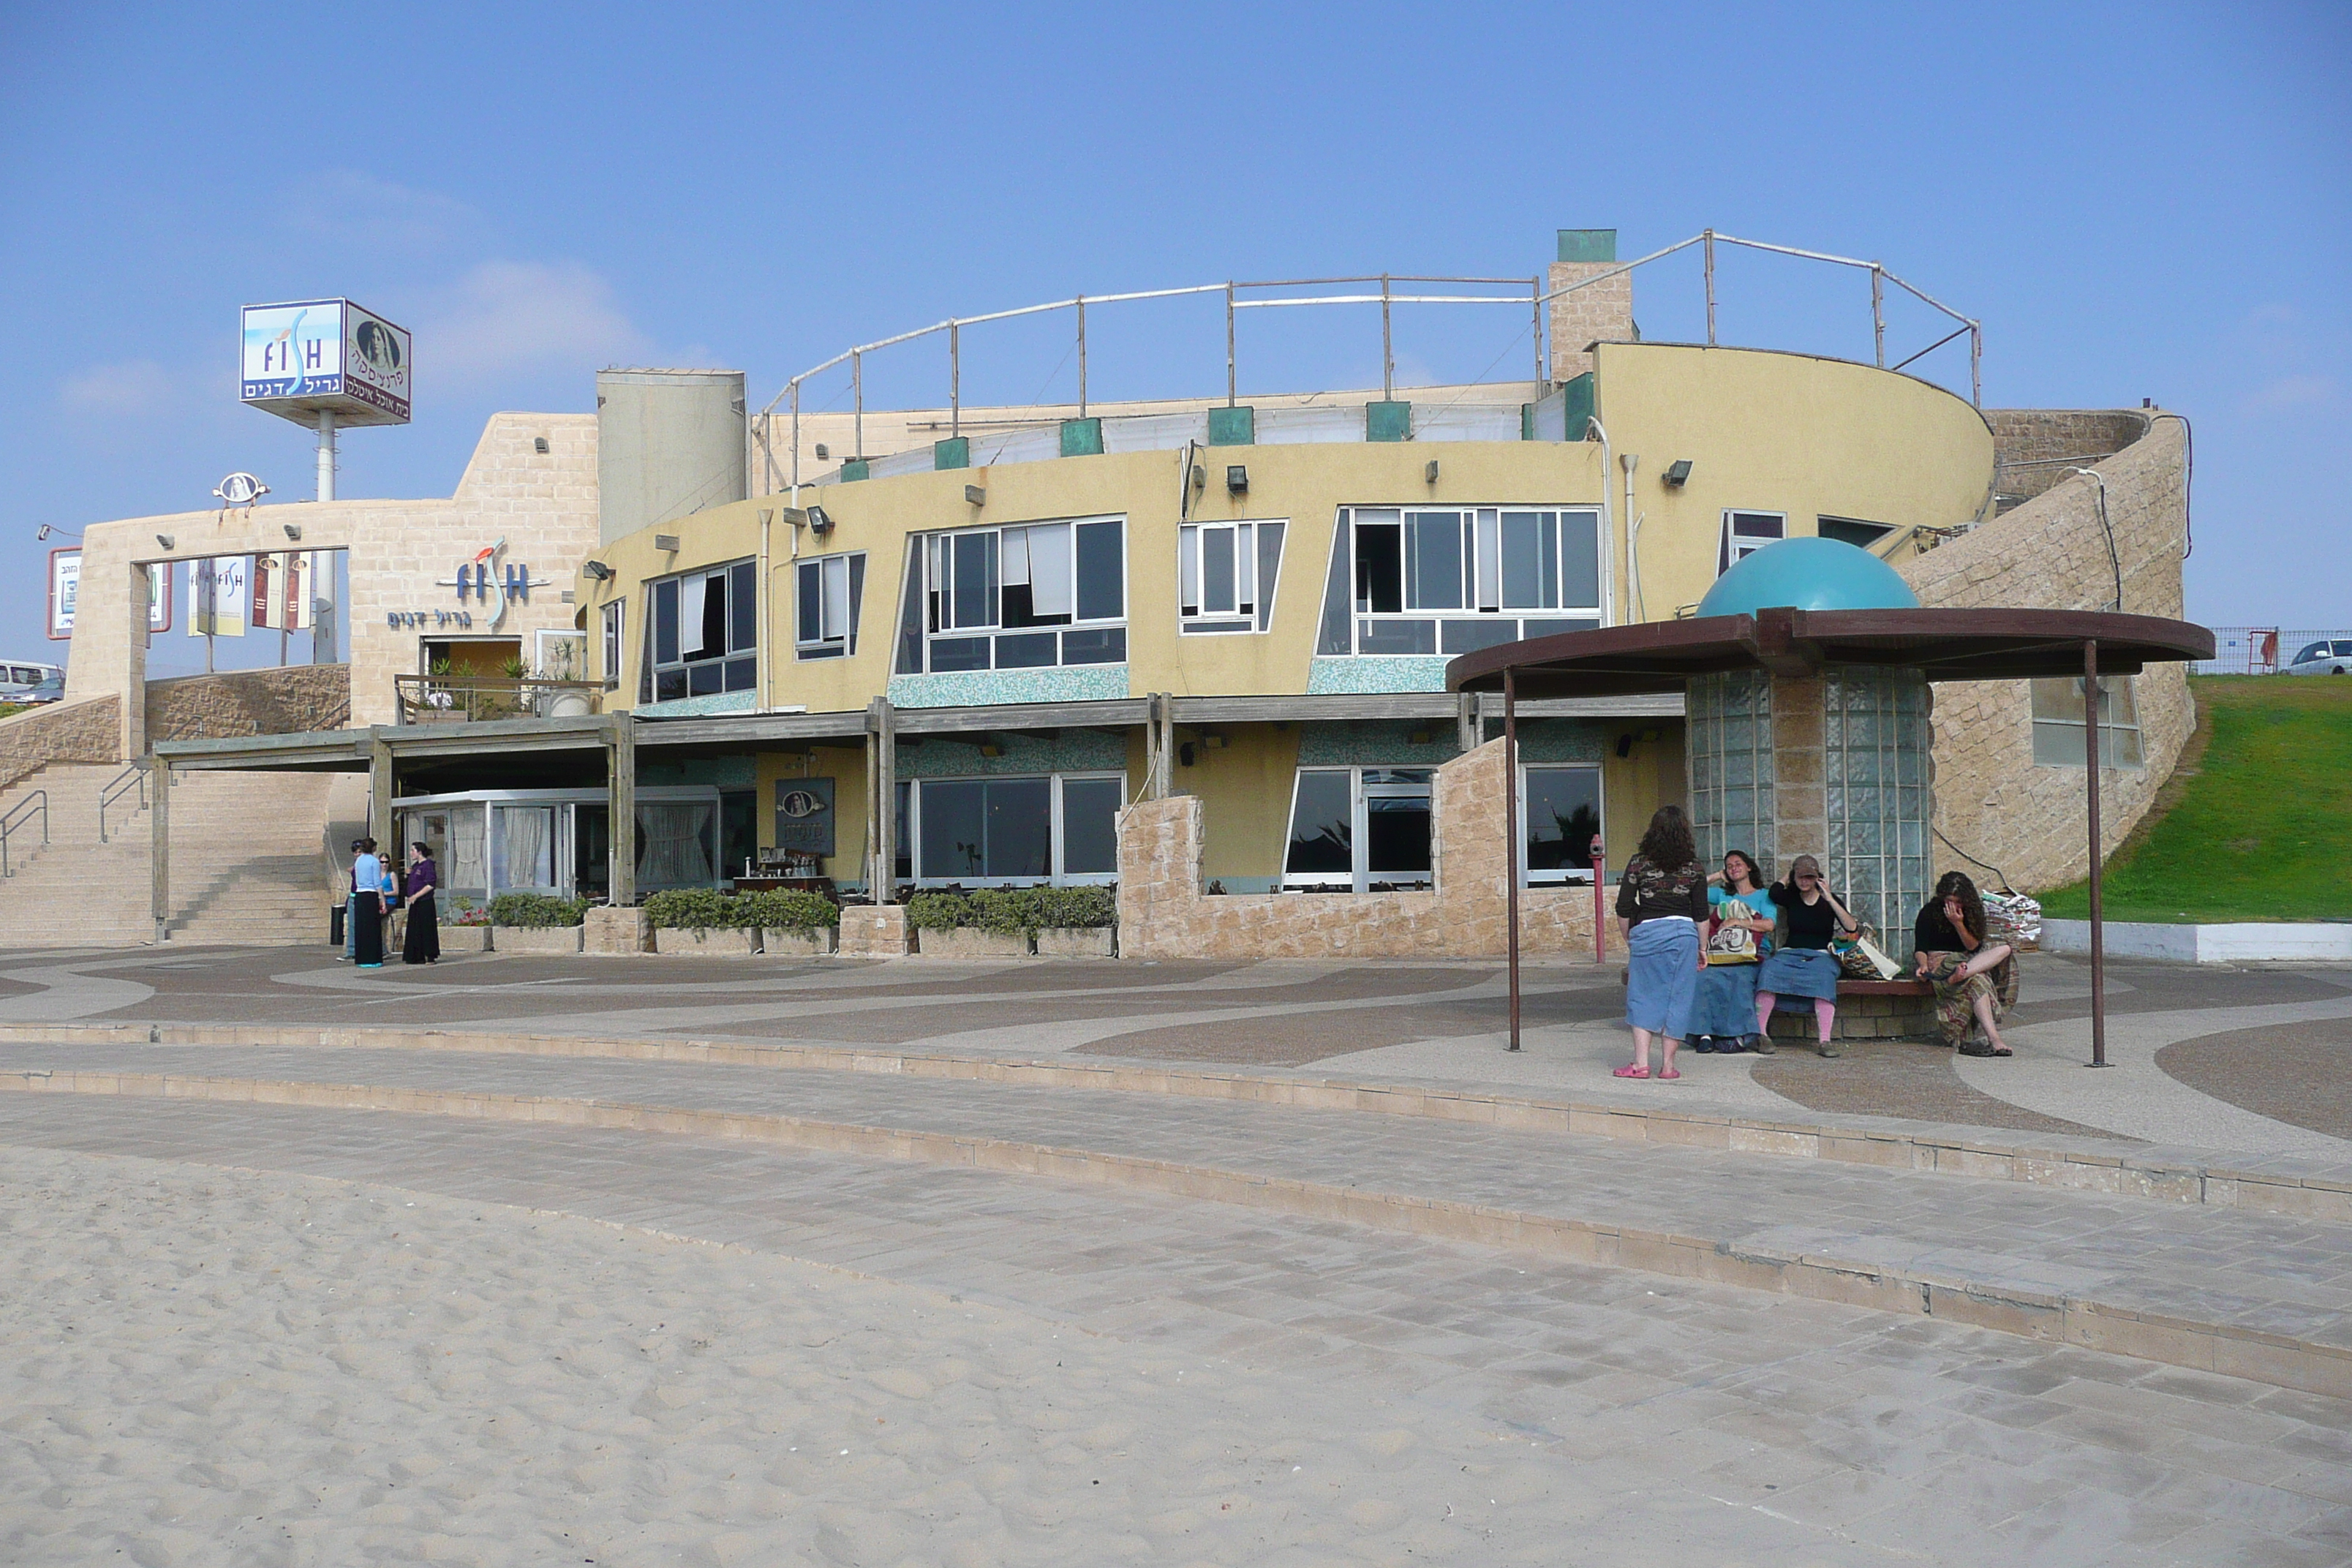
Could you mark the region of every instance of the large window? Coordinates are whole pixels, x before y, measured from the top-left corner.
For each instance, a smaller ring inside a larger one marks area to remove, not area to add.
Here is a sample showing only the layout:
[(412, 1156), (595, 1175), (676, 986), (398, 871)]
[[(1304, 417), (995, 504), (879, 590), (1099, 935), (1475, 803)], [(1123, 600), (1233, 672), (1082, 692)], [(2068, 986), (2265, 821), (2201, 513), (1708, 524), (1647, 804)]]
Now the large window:
[(1117, 879), (1116, 820), (1126, 796), (1123, 773), (1045, 775), (908, 781), (898, 784), (898, 875), (924, 885), (961, 884), (1109, 883)]
[(1523, 769), (1523, 821), (1525, 825), (1525, 873), (1528, 884), (1590, 883), (1592, 878), (1591, 843), (1601, 830), (1601, 769), (1591, 766), (1530, 765)]
[(1270, 625), (1286, 526), (1283, 521), (1262, 521), (1223, 524), (1185, 524), (1179, 529), (1179, 631), (1189, 634), (1265, 632)]
[(617, 687), (621, 679), (626, 601), (617, 599), (604, 605), (601, 614), (602, 626), (601, 651), (603, 680), (608, 689)]
[[(2084, 763), (2084, 679), (2062, 677), (2032, 681), (2032, 755), (2035, 765), (2082, 767)], [(2131, 681), (2129, 677), (2103, 677), (2100, 680), (2100, 741), (2102, 767), (2137, 769), (2144, 766), (2141, 738)]]
[(864, 552), (803, 559), (796, 564), (796, 613), (795, 658), (802, 659), (837, 658), (856, 654), (866, 564)]
[(1551, 510), (1350, 508), (1340, 511), (1318, 652), (1324, 654), (1460, 654), (1528, 637), (1588, 628), (1599, 625), (1599, 523), (1597, 511)]
[(647, 655), (640, 685), (641, 700), (656, 701), (753, 689), (756, 683), (757, 611), (754, 563), (747, 560), (648, 583)]
[(967, 671), (1125, 662), (1126, 655), (1124, 520), (1113, 518), (1057, 521), (916, 536), (910, 542), (898, 668), (899, 673)]
[(1726, 510), (1723, 514), (1718, 560), (1718, 576), (1747, 556), (1785, 537), (1786, 517), (1781, 513)]
[(1301, 768), (1297, 774), (1284, 879), (1285, 889), (1367, 891), (1432, 887), (1431, 769), (1351, 768)]
[(1874, 549), (1878, 542), (1895, 531), (1889, 525), (1867, 521), (1821, 514), (1816, 517), (1817, 534), (1821, 537), (1832, 539), (1865, 549)]

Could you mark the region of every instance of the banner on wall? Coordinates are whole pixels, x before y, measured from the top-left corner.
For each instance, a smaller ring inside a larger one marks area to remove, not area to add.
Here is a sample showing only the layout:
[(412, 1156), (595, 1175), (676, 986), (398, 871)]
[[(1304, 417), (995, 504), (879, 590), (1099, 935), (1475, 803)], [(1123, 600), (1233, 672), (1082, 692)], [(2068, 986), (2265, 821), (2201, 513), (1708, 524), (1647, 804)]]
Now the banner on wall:
[(174, 576), (168, 563), (152, 563), (146, 566), (149, 614), (148, 626), (151, 634), (169, 631), (174, 619)]
[(78, 590), (81, 552), (79, 547), (54, 548), (50, 552), (47, 580), (47, 636), (50, 640), (68, 640), (72, 635)]
[(190, 605), (189, 636), (245, 636), (249, 600), (250, 560), (243, 556), (226, 556), (196, 560), (189, 562)]
[(312, 626), (312, 577), (314, 555), (308, 552), (267, 553), (253, 557), (250, 621), (255, 629), (304, 630)]

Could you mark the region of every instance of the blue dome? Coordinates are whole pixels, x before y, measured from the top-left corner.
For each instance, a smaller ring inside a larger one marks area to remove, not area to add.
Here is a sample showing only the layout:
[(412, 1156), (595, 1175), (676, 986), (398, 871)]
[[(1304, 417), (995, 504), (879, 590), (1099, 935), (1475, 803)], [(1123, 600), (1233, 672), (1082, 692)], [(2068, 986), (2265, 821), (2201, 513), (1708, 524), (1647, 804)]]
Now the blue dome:
[(1891, 565), (1855, 545), (1827, 538), (1798, 537), (1777, 542), (1749, 554), (1720, 576), (1697, 606), (1698, 616), (1748, 614), (1768, 607), (1792, 607), (1809, 610), (1904, 609), (1919, 607), (1916, 595)]

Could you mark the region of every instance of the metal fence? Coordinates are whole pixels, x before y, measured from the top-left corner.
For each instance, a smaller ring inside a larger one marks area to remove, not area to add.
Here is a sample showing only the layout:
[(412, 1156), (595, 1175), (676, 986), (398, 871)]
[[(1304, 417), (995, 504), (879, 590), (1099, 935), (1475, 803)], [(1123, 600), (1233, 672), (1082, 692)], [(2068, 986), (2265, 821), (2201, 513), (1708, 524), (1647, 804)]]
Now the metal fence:
[(2192, 663), (2191, 673), (2200, 675), (2239, 675), (2276, 673), (2293, 660), (2298, 652), (2314, 641), (2352, 639), (2352, 630), (2318, 628), (2301, 629), (2253, 626), (2214, 626), (2216, 658)]

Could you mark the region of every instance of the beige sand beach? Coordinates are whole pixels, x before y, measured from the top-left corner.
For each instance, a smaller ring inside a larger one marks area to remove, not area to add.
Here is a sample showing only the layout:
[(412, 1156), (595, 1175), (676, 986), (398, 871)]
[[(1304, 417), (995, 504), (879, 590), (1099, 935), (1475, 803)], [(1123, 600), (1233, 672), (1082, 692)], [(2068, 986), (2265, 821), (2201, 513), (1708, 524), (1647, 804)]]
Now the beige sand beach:
[(1524, 1437), (1423, 1405), (1410, 1420), (1339, 1381), (1255, 1373), (835, 1269), (558, 1216), (322, 1180), (0, 1148), (0, 1263), (12, 1285), (0, 1310), (0, 1557), (13, 1563), (1010, 1563), (1558, 1561), (1565, 1531), (1608, 1511)]

